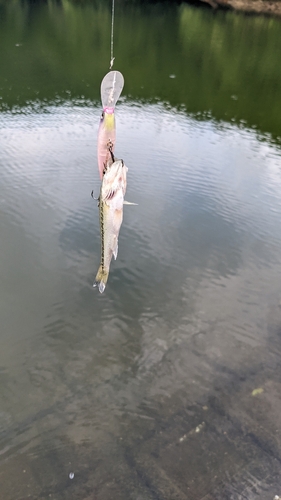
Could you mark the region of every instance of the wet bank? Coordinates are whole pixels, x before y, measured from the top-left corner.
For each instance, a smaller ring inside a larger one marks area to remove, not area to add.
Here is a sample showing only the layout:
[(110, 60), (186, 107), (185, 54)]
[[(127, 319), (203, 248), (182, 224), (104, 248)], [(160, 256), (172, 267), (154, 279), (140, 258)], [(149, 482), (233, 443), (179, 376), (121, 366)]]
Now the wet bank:
[(281, 17), (281, 4), (280, 0), (217, 0), (199, 0), (200, 3), (203, 2), (208, 4), (214, 9), (220, 8), (233, 10), (247, 13), (252, 14), (263, 14), (269, 16), (274, 16)]
[[(169, 0), (146, 0), (119, 0), (119, 4), (122, 3), (128, 5), (132, 3), (139, 3), (143, 4), (150, 3), (163, 3), (166, 5), (169, 3), (178, 4), (185, 3), (196, 6), (204, 5), (210, 7), (214, 10), (219, 9), (224, 9), (247, 13), (252, 14), (263, 14), (269, 16), (274, 16), (281, 17), (281, 0)], [(78, 3), (82, 0), (73, 0), (74, 2)]]

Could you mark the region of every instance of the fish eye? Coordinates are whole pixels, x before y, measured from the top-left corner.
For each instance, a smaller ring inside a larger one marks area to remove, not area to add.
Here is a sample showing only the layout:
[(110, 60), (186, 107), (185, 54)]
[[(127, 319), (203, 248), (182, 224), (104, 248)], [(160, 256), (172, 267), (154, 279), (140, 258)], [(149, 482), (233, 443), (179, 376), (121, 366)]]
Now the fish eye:
[(105, 118), (104, 117), (104, 110), (101, 115), (101, 119)]

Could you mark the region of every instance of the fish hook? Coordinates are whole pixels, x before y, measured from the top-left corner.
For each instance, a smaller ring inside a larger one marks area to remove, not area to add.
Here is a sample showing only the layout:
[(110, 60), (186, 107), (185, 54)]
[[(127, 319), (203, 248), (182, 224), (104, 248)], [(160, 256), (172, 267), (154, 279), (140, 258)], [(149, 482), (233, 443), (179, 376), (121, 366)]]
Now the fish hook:
[(91, 196), (94, 200), (98, 200), (99, 202), (99, 197), (95, 198), (97, 197), (94, 197), (94, 190), (91, 191)]

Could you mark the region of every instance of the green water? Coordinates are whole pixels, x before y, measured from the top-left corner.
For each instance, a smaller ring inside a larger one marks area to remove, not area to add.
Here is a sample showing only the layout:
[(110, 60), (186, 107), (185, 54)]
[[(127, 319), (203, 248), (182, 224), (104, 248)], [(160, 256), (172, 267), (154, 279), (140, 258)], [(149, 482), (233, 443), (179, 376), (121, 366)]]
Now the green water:
[[(116, 58), (115, 67), (126, 75), (125, 95), (131, 98), (151, 102), (158, 99), (174, 106), (182, 106), (199, 119), (207, 115), (219, 121), (234, 122), (258, 129), (263, 134), (268, 133), (276, 140), (280, 140), (280, 126), (281, 104), (280, 100), (281, 72), (280, 60), (281, 48), (280, 23), (278, 19), (224, 12), (212, 12), (208, 9), (196, 9), (183, 4), (179, 7), (164, 3), (142, 7), (119, 3), (116, 12), (114, 50)], [(56, 99), (81, 98), (99, 100), (99, 84), (109, 65), (111, 10), (106, 2), (88, 2), (82, 5), (66, 0), (59, 2), (28, 3), (13, 1), (1, 3), (1, 42), (0, 75), (2, 107), (24, 106), (27, 102), (37, 100), (46, 104)], [(177, 77), (172, 80), (168, 78), (172, 73)]]
[(110, 51), (111, 2), (95, 2), (0, 0), (0, 500), (241, 500), (265, 500), (280, 495), (281, 333), (281, 108), (281, 20), (182, 5), (116, 1), (114, 40), (115, 69), (122, 71), (126, 84), (116, 108), (117, 137), (115, 153), (128, 166), (126, 198), (138, 205), (125, 207), (117, 260), (112, 262), (107, 287), (102, 296), (92, 286), (100, 261), (100, 232), (97, 202), (90, 195), (98, 196), (100, 185), (97, 164), (97, 136), (101, 111), (100, 84), (109, 67)]

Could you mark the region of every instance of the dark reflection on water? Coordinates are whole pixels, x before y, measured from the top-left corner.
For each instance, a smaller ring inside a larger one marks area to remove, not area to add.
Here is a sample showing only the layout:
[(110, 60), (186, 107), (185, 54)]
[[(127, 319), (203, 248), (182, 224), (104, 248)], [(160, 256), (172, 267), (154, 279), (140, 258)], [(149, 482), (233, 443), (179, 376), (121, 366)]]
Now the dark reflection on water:
[[(125, 208), (117, 261), (113, 261), (106, 293), (100, 296), (91, 286), (101, 257), (97, 202), (90, 197), (91, 189), (98, 196), (99, 182), (96, 161), (96, 141), (100, 110), (99, 86), (108, 52), (110, 12), (102, 3), (87, 3), (82, 7), (68, 1), (33, 4), (15, 2), (1, 5), (1, 33), (5, 53), (1, 60), (0, 167), (0, 229), (1, 233), (0, 288), (1, 336), (0, 365), (0, 482), (2, 499), (187, 499), (264, 499), (280, 495), (280, 331), (281, 317), (280, 300), (281, 186), (278, 108), (273, 82), (279, 82), (280, 65), (274, 63), (279, 42), (280, 23), (275, 20), (196, 10), (186, 6), (166, 10), (160, 6), (119, 8), (116, 24), (116, 54), (127, 83), (117, 111), (117, 155), (123, 157), (129, 169), (127, 198), (139, 205)], [(258, 108), (252, 79), (265, 70), (267, 77), (255, 80), (261, 94)], [(244, 86), (246, 61), (251, 62), (248, 91)], [(241, 34), (234, 59), (228, 61), (237, 33)], [(242, 49), (250, 26), (252, 30), (248, 48)], [(258, 63), (267, 53), (268, 65)], [(226, 99), (236, 91), (239, 100)], [(241, 119), (256, 126), (248, 129)], [(206, 45), (207, 32), (213, 43)], [(101, 57), (92, 58), (91, 50)]]
[[(183, 106), (198, 119), (203, 121), (210, 116), (220, 121), (233, 122), (253, 127), (264, 133), (269, 133), (280, 145), (280, 106), (279, 91), (281, 84), (281, 70), (279, 62), (281, 49), (280, 20), (258, 16), (248, 16), (226, 12), (211, 12), (207, 9), (195, 9), (184, 4), (180, 6), (168, 3), (145, 6), (120, 2), (116, 10), (115, 31), (115, 54), (118, 67), (125, 75), (125, 94), (132, 99), (153, 101), (160, 100), (179, 108)], [(60, 99), (77, 98), (99, 100), (100, 82), (108, 68), (109, 61), (111, 18), (110, 2), (94, 1), (83, 4), (68, 0), (33, 3), (16, 0), (9, 2), (0, 2), (1, 11), (0, 22), (1, 41), (0, 52), (0, 87), (3, 109), (25, 105), (36, 100), (42, 105)]]

